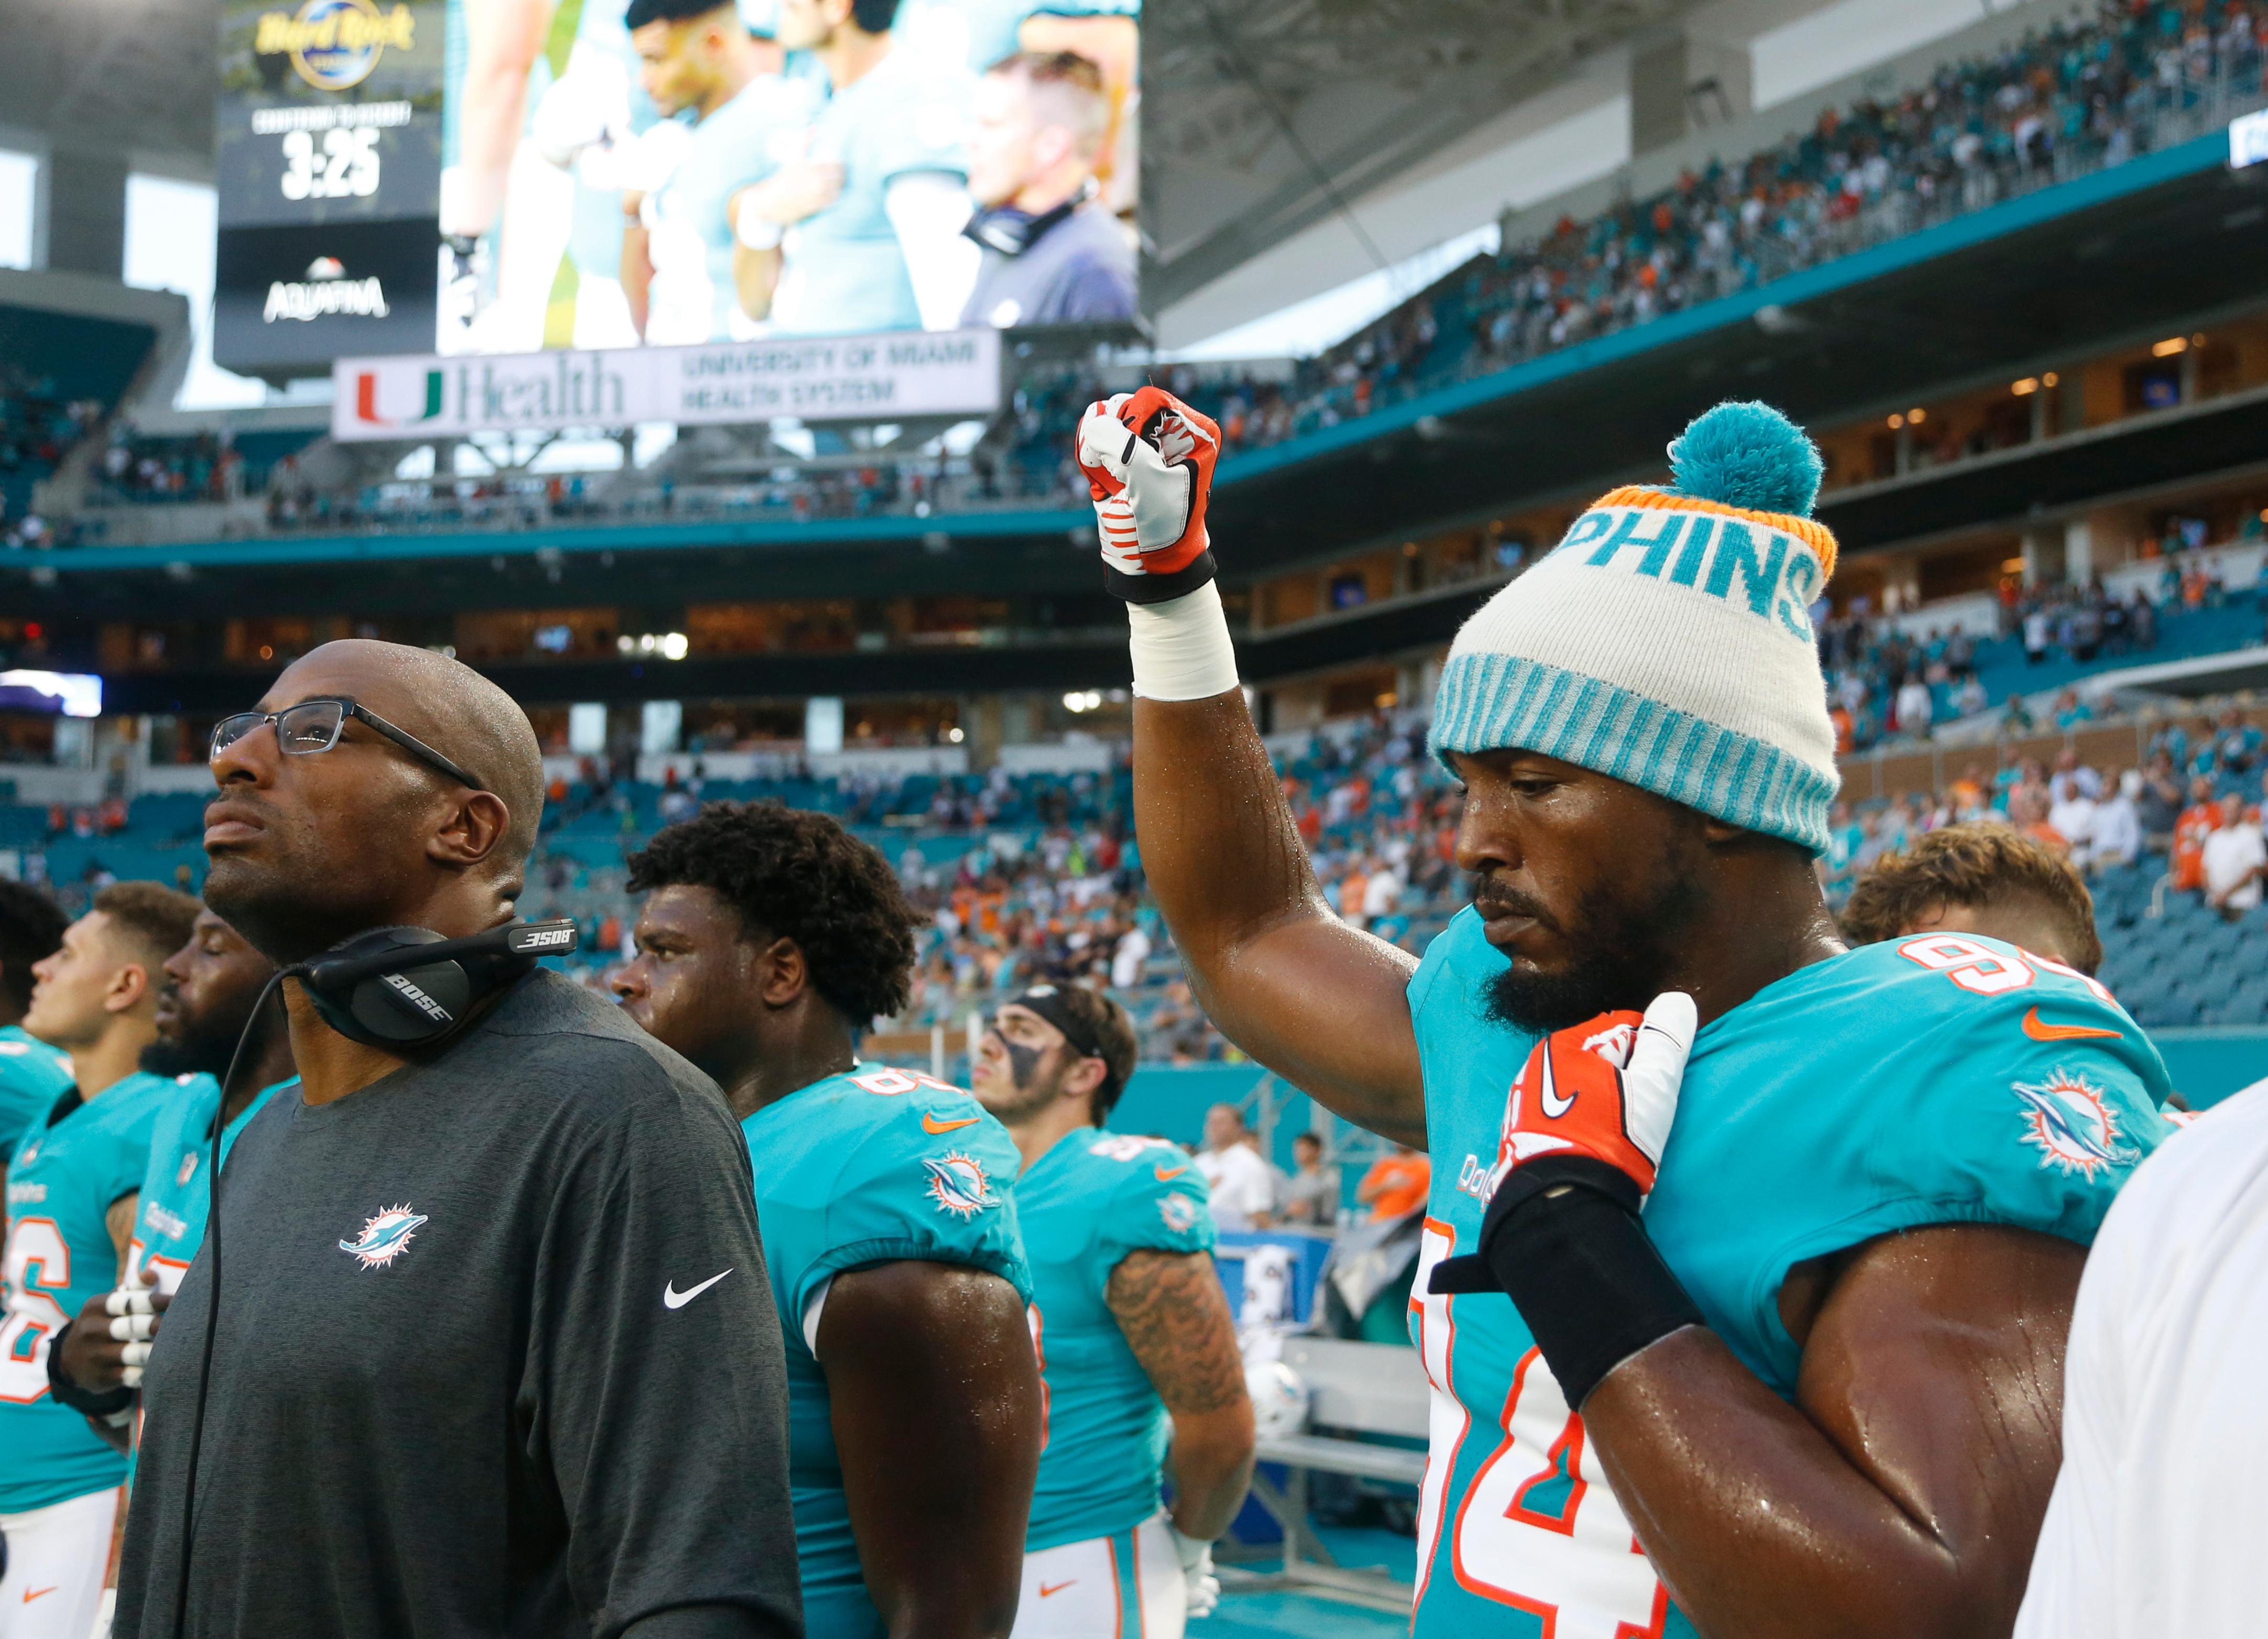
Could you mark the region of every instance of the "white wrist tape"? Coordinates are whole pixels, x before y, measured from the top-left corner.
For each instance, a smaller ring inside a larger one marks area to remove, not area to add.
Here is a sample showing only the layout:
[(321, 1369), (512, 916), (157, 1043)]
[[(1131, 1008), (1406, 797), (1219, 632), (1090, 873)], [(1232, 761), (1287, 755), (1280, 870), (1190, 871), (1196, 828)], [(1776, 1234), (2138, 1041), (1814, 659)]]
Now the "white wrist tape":
[(1160, 702), (1205, 699), (1240, 687), (1233, 647), (1216, 583), (1209, 581), (1195, 592), (1159, 603), (1128, 605), (1134, 694)]

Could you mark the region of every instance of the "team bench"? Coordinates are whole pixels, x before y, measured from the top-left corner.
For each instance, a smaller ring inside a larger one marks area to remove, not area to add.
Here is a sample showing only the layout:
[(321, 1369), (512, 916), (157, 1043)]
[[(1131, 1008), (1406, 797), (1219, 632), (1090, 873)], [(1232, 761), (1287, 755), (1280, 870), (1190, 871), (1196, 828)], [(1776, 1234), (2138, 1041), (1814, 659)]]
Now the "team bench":
[(1408, 1612), (1414, 1590), (1410, 1584), (1378, 1572), (1341, 1567), (1314, 1531), (1307, 1513), (1309, 1474), (1323, 1473), (1418, 1486), (1424, 1477), (1425, 1452), (1351, 1436), (1378, 1435), (1425, 1438), (1428, 1429), (1428, 1391), (1415, 1349), (1388, 1345), (1308, 1337), (1287, 1338), (1282, 1358), (1308, 1385), (1311, 1394), (1310, 1426), (1340, 1432), (1298, 1434), (1260, 1440), (1256, 1453), (1261, 1463), (1281, 1465), (1286, 1473), (1281, 1488), (1256, 1473), (1253, 1493), (1283, 1532), (1283, 1569), (1270, 1577), (1227, 1571), (1223, 1577), (1243, 1588), (1300, 1585), (1400, 1613)]

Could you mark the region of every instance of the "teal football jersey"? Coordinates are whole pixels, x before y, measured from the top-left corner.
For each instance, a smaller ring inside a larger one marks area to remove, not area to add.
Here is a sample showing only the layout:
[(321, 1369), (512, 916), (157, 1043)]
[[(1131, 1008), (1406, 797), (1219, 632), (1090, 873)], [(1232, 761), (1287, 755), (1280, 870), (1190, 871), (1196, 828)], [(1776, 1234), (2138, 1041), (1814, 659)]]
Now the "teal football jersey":
[(751, 81), (737, 96), (693, 127), (691, 138), (667, 180), (653, 193), (650, 253), (655, 268), (652, 300), (670, 342), (725, 340), (732, 335), (738, 292), (733, 269), (735, 233), (726, 210), (736, 192), (771, 175), (784, 160), (800, 151), (820, 104), (821, 81), (780, 75), (762, 75)]
[(1158, 1511), (1160, 1467), (1170, 1433), (1170, 1418), (1106, 1303), (1109, 1275), (1129, 1253), (1148, 1248), (1178, 1254), (1210, 1251), (1216, 1239), (1204, 1181), (1187, 1155), (1164, 1141), (1082, 1128), (1064, 1137), (1018, 1177), (1014, 1190), (1035, 1288), (1031, 1323), (1045, 1387), (1046, 1433), (1027, 1535), (1027, 1552), (1126, 1531)]
[[(1777, 1294), (1793, 1265), (1887, 1233), (1933, 1224), (1990, 1222), (2089, 1243), (2123, 1180), (2172, 1129), (2160, 1113), (2169, 1083), (2150, 1041), (2095, 981), (1988, 938), (1929, 934), (1868, 946), (1798, 971), (1699, 1030), (1645, 1222), (1714, 1331), (1777, 1394), (1793, 1399), (1801, 1352), (1780, 1325)], [(1507, 1092), (1535, 1039), (1487, 1016), (1488, 987), (1506, 965), (1469, 908), (1432, 946), (1408, 990), (1424, 1068), (1433, 1180), (1411, 1325), (1432, 1390), (1429, 1463), (1421, 1498), (1416, 1639), (1469, 1639), (1473, 1632), (1598, 1639), (1693, 1634), (1652, 1572), (1605, 1475), (1515, 1310), (1502, 1296), (1427, 1296), (1432, 1264), (1476, 1247)]]
[(825, 104), (811, 130), (810, 157), (843, 166), (842, 189), (835, 203), (791, 228), (784, 242), (783, 281), (774, 318), (782, 333), (828, 334), (922, 328), (922, 316), (887, 203), (887, 188), (901, 176), (924, 172), (966, 175), (963, 137), (976, 78), (959, 63), (932, 61), (902, 48)]
[[(210, 1076), (195, 1076), (184, 1088), (184, 1096), (166, 1104), (151, 1129), (147, 1167), (140, 1189), (134, 1237), (129, 1245), (123, 1284), (137, 1281), (145, 1262), (157, 1269), (158, 1288), (169, 1294), (177, 1289), (203, 1237), (210, 1202), (210, 1181), (206, 1166), (212, 1147), (210, 1130), (220, 1104), (218, 1083)], [(277, 1091), (298, 1083), (296, 1076), (261, 1089), (229, 1124), (220, 1139), (220, 1155), (224, 1163), (239, 1133)]]
[(758, 1220), (784, 1338), (790, 1397), (791, 1484), (807, 1633), (811, 1639), (883, 1639), (887, 1628), (865, 1588), (832, 1431), (828, 1384), (815, 1353), (820, 1301), (835, 1275), (865, 1266), (908, 1259), (959, 1264), (1001, 1275), (1029, 1303), (1032, 1285), (1022, 1247), (1012, 1188), (1020, 1157), (1005, 1129), (969, 1094), (911, 1072), (864, 1066), (807, 1086), (754, 1113), (742, 1123), (751, 1153)]
[[(25, 1130), (6, 1180), (9, 1228), (4, 1265), (6, 1317), (0, 1327), (0, 1513), (24, 1512), (117, 1485), (124, 1477), (126, 1458), (92, 1433), (84, 1415), (52, 1400), (46, 1375), (48, 1342), (91, 1298), (115, 1288), (121, 1266), (105, 1218), (114, 1203), (136, 1192), (146, 1171), (151, 1128), (168, 1106), (191, 1093), (184, 1081), (138, 1073), (117, 1082), (90, 1102), (77, 1103), (75, 1089), (58, 1097), (48, 1119)], [(57, 1119), (52, 1111), (67, 1104), (72, 1106)]]
[(0, 1027), (0, 1165), (6, 1164), (25, 1129), (48, 1113), (58, 1096), (73, 1083), (69, 1056), (30, 1036), (18, 1026)]

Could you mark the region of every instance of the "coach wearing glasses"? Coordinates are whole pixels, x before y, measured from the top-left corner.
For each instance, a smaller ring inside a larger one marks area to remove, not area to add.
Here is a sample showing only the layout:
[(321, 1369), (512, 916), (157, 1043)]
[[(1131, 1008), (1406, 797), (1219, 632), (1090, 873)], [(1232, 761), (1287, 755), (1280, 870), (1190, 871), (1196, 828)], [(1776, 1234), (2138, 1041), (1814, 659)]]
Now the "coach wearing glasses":
[[(144, 1382), (145, 1427), (121, 1572), (114, 1633), (129, 1639), (261, 1635), (373, 1639), (416, 1634), (795, 1639), (802, 1628), (786, 1475), (783, 1355), (755, 1221), (747, 1153), (714, 1085), (599, 998), (540, 971), (499, 987), (439, 1045), (415, 1053), (377, 1049), (333, 1031), (295, 980), (284, 987), (300, 1089), (273, 1099), (241, 1135), (220, 1179), (218, 1291), (210, 1237), (162, 1321)], [(223, 721), (210, 753), (219, 793), (206, 811), (210, 905), (278, 965), (294, 964), (375, 927), (412, 927), (460, 939), (510, 920), (539, 825), (541, 759), (527, 719), (504, 693), (456, 661), (418, 649), (362, 641), (328, 644), (286, 669), (257, 710)]]

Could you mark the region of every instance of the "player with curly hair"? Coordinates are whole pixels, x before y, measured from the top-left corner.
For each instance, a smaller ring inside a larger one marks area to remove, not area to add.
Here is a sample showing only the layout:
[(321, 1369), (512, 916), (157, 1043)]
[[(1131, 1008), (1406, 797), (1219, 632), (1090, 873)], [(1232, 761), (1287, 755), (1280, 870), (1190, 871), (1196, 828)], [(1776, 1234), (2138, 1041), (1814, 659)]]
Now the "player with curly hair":
[(1852, 945), (1874, 944), (1903, 935), (1940, 933), (1986, 934), (2094, 975), (2103, 956), (2090, 893), (2075, 868), (2048, 846), (2000, 822), (1982, 821), (1941, 828), (1880, 858), (1859, 879), (1838, 919), (1845, 936)]
[(630, 888), (646, 896), (636, 928), (637, 955), (614, 981), (623, 1005), (641, 1025), (715, 1078), (745, 1128), (754, 1163), (757, 1209), (789, 1362), (792, 1487), (807, 1632), (815, 1639), (873, 1639), (910, 1628), (951, 1639), (1007, 1635), (1016, 1617), (1025, 1533), (1043, 1431), (1040, 1380), (1025, 1313), (1032, 1289), (1011, 1192), (1020, 1159), (1005, 1130), (968, 1094), (919, 1074), (858, 1062), (857, 1041), (875, 1018), (903, 1008), (916, 958), (915, 915), (883, 856), (827, 816), (760, 802), (714, 804), (659, 833), (630, 861)]

